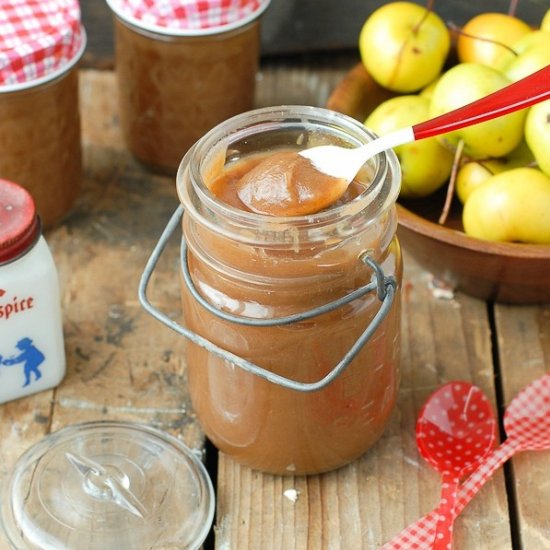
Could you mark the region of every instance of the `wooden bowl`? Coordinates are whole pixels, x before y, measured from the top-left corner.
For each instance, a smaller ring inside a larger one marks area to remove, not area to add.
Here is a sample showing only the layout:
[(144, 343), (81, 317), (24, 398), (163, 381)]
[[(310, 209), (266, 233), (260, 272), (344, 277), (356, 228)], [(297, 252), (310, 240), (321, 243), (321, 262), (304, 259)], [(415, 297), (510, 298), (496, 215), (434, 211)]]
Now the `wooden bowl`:
[[(518, 243), (496, 243), (470, 237), (464, 233), (461, 220), (461, 206), (455, 198), (445, 226), (437, 222), (442, 211), (445, 198), (446, 188), (425, 199), (400, 200), (397, 206), (399, 223), (398, 235), (403, 246), (424, 268), (432, 273), (436, 279), (444, 285), (482, 299), (506, 303), (524, 304), (550, 302), (550, 245), (537, 245)], [(330, 96), (327, 103), (328, 108), (347, 114), (361, 121), (381, 102), (394, 95), (376, 84), (360, 62), (348, 72)]]

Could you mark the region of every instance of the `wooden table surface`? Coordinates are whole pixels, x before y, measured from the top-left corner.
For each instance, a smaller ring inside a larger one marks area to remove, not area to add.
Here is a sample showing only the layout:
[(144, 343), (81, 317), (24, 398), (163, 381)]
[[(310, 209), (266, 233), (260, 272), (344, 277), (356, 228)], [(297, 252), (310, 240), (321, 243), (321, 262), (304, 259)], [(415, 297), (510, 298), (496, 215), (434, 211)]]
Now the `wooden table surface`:
[[(77, 422), (106, 419), (122, 419), (144, 422), (176, 435), (193, 448), (202, 450), (216, 490), (217, 504), (215, 523), (204, 547), (222, 550), (305, 549), (375, 549), (438, 503), (440, 478), (417, 453), (414, 435), (415, 417), (427, 396), (447, 380), (462, 379), (474, 382), (488, 394), (499, 414), (522, 387), (550, 370), (550, 305), (522, 307), (486, 303), (460, 293), (442, 294), (434, 290), (430, 275), (419, 268), (405, 250), (402, 327), (402, 379), (397, 407), (382, 439), (362, 459), (331, 473), (308, 477), (278, 477), (253, 471), (218, 453), (206, 443), (189, 402), (181, 338), (145, 313), (137, 300), (138, 281), (151, 250), (177, 203), (174, 180), (149, 174), (132, 159), (124, 147), (118, 122), (113, 72), (87, 69), (80, 71), (86, 181), (79, 202), (64, 223), (46, 234), (60, 273), (68, 370), (65, 379), (56, 389), (0, 406), (0, 478), (4, 479), (21, 453), (48, 433)], [(455, 550), (504, 549), (544, 550), (550, 548), (550, 452), (526, 452), (518, 455), (481, 490), (456, 522)], [(263, 63), (258, 81), (257, 106), (291, 103), (324, 105), (330, 91), (355, 60), (328, 56), (323, 59), (273, 60)], [(177, 239), (171, 242), (154, 276), (150, 296), (155, 304), (177, 318), (179, 314)], [(0, 534), (0, 549), (9, 547)]]

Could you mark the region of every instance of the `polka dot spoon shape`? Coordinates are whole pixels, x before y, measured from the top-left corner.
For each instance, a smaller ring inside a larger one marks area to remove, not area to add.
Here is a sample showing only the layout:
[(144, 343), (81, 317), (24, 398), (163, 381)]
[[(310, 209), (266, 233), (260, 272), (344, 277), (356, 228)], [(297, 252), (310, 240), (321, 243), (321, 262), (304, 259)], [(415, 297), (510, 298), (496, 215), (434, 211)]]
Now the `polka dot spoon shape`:
[(438, 508), (439, 517), (433, 546), (434, 550), (445, 550), (452, 547), (452, 530), (455, 517), (455, 507), (458, 486), (462, 478), (473, 471), (478, 464), (493, 448), (496, 434), (496, 421), (490, 404), (486, 396), (476, 385), (463, 381), (454, 381), (446, 384), (432, 394), (421, 409), (416, 426), (417, 446), (423, 458), (441, 474), (442, 484), (441, 498)]
[[(459, 487), (454, 513), (455, 519), (482, 487), (492, 476), (496, 470), (516, 453), (522, 451), (539, 451), (550, 450), (550, 372), (532, 382), (517, 394), (506, 409), (504, 417), (504, 428), (508, 437), (481, 461), (475, 470)], [(430, 550), (433, 546), (440, 511), (436, 508), (413, 523), (396, 535), (393, 539), (382, 546), (380, 550)]]

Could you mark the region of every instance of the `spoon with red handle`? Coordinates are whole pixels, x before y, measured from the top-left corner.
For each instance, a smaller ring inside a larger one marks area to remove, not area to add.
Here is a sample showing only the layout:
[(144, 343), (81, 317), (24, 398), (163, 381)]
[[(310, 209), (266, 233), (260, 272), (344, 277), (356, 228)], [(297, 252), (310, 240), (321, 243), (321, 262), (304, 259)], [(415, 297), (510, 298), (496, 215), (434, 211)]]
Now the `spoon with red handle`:
[(493, 448), (496, 435), (496, 421), (489, 401), (483, 392), (477, 386), (465, 381), (454, 381), (443, 385), (430, 395), (421, 410), (416, 425), (417, 446), (422, 457), (441, 474), (442, 486), (440, 502), (438, 508), (439, 518), (434, 539), (434, 550), (446, 550), (451, 547), (453, 526), (458, 487), (463, 478), (473, 472), (481, 461)]
[(452, 111), (418, 124), (400, 129), (377, 138), (359, 147), (342, 147), (334, 145), (322, 145), (304, 149), (289, 156), (288, 152), (280, 154), (260, 163), (238, 183), (237, 194), (242, 203), (253, 212), (275, 216), (298, 216), (316, 213), (332, 205), (344, 195), (350, 184), (367, 161), (379, 153), (397, 146), (445, 133), (502, 116), (550, 98), (550, 65), (493, 93)]
[(324, 145), (305, 149), (298, 154), (308, 159), (318, 171), (345, 182), (344, 189), (354, 178), (364, 163), (377, 154), (394, 147), (422, 139), (439, 135), (488, 120), (496, 118), (550, 98), (550, 65), (491, 94), (457, 109), (421, 123), (394, 131), (360, 147), (348, 148), (331, 145)]
[[(481, 462), (475, 471), (459, 487), (455, 508), (455, 516), (459, 514), (489, 479), (497, 469), (517, 452), (531, 450), (550, 450), (550, 372), (523, 388), (510, 403), (505, 412), (504, 423), (507, 438)], [(439, 514), (436, 508), (403, 530), (390, 541), (382, 546), (380, 550), (432, 550)]]

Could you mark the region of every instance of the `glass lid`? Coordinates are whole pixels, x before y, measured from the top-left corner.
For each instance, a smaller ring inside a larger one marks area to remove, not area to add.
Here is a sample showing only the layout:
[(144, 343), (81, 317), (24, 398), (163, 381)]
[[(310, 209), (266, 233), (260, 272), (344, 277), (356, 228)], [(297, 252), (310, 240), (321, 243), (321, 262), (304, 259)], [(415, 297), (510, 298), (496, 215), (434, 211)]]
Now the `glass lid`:
[(168, 434), (142, 424), (119, 422), (92, 422), (66, 427), (42, 439), (20, 457), (7, 481), (2, 494), (2, 522), (9, 541), (16, 549), (81, 550), (104, 550), (108, 548), (119, 550), (188, 550), (200, 548), (210, 529), (214, 512), (214, 493), (211, 481), (201, 461), (190, 449)]

